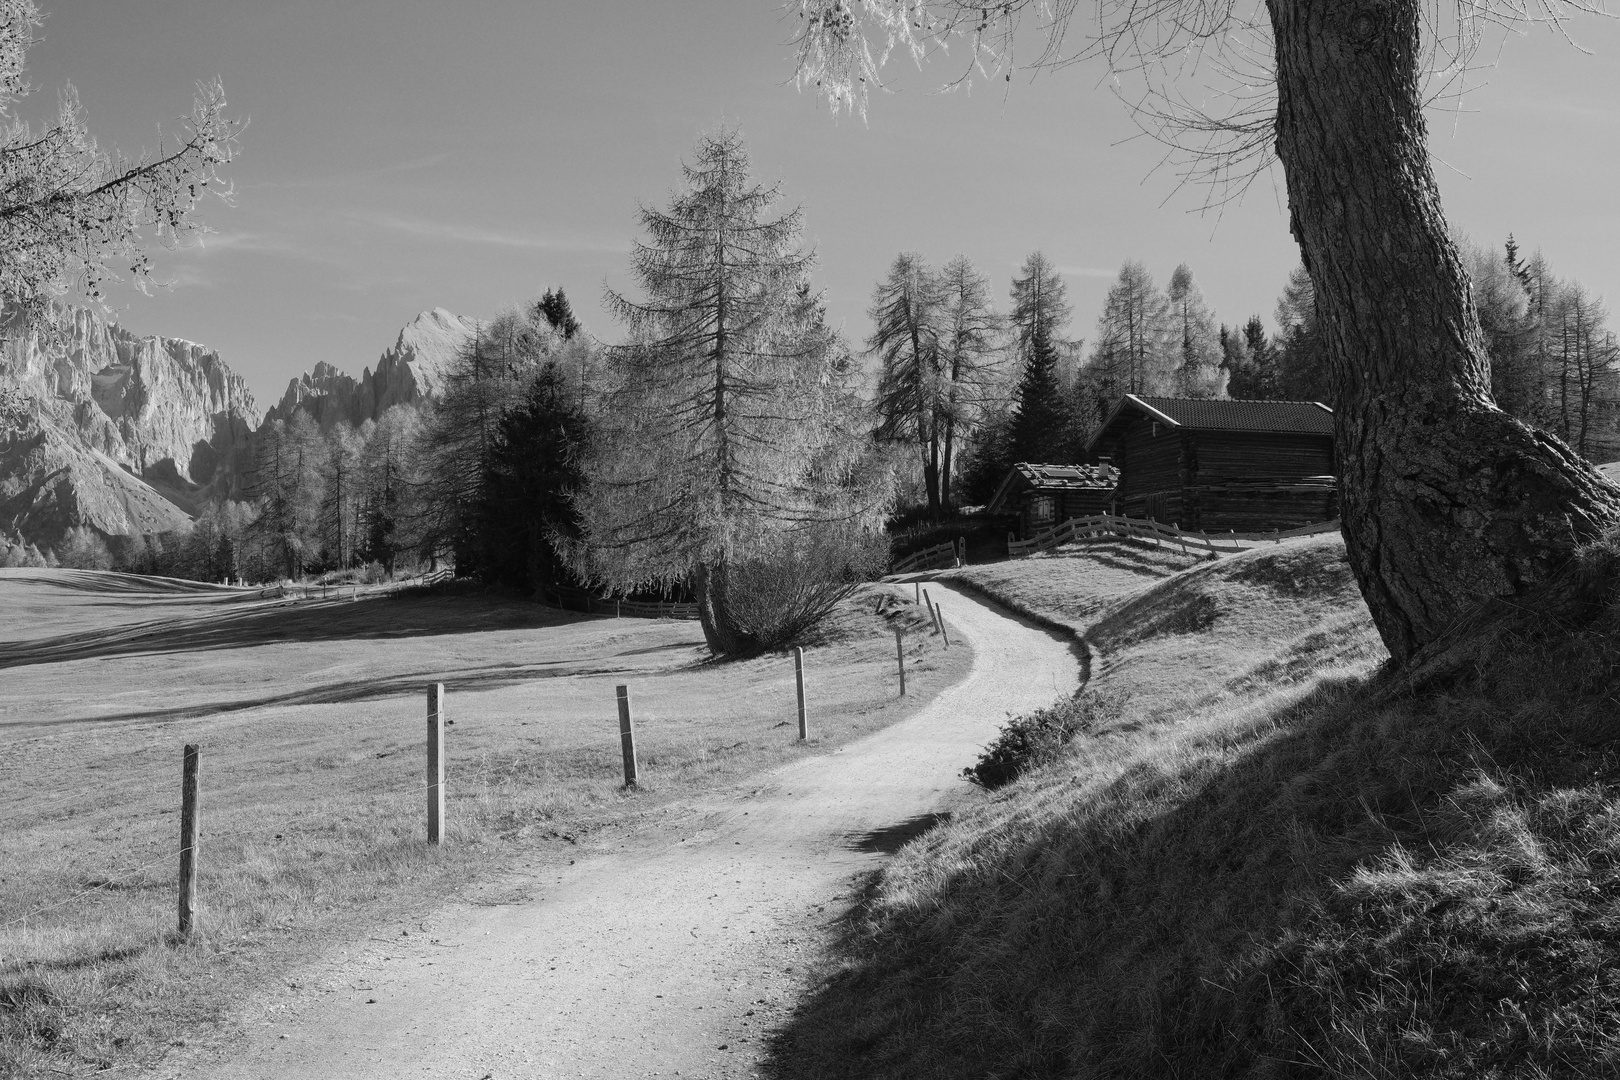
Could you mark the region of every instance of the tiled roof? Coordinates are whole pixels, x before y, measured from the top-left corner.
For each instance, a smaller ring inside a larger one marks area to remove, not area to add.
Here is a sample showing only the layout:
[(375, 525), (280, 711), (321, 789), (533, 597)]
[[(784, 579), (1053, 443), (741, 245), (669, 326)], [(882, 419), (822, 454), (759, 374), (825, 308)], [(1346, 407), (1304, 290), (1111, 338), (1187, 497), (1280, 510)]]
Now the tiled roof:
[(1105, 490), (1114, 488), (1118, 482), (1118, 469), (1110, 465), (1054, 465), (1018, 462), (1013, 466), (1029, 483), (1032, 487), (1044, 490), (1069, 490), (1086, 489)]
[(1279, 401), (1252, 401), (1185, 399), (1130, 395), (1126, 400), (1147, 406), (1146, 414), (1156, 413), (1181, 427), (1194, 430), (1212, 430), (1318, 434), (1332, 435), (1332, 411), (1314, 402)]

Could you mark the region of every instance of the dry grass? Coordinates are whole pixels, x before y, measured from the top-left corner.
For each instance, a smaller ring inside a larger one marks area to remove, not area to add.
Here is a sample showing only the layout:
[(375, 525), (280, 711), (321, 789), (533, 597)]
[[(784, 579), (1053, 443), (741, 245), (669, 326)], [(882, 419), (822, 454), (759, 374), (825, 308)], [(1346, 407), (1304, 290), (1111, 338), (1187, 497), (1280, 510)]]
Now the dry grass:
[[(158, 1060), (170, 1047), (226, 1035), (241, 1003), (329, 942), (396, 913), (426, 910), (487, 880), (511, 860), (562, 859), (678, 816), (684, 801), (801, 754), (816, 754), (910, 713), (968, 668), (969, 649), (939, 650), (932, 635), (911, 632), (913, 696), (895, 697), (892, 622), (918, 630), (926, 618), (895, 589), (867, 589), (846, 604), (806, 651), (813, 740), (796, 742), (791, 661), (779, 654), (727, 665), (706, 662), (697, 624), (583, 617), (487, 596), (419, 595), (365, 601), (264, 605), (213, 589), (151, 588), (115, 575), (0, 570), (0, 608), (20, 615), (0, 632), (6, 695), (0, 711), (8, 752), (0, 762), (0, 1078), (66, 1075)], [(202, 744), (201, 931), (188, 943), (172, 939), (179, 758), (183, 742)], [(430, 849), (423, 839), (422, 687), (443, 680), (448, 692), (448, 845)], [(613, 685), (631, 686), (643, 783), (635, 793), (622, 790)]]
[(1392, 696), (1372, 676), (1383, 655), (1349, 587), (1337, 538), (1319, 538), (1221, 560), (1107, 602), (1086, 633), (1102, 650), (1094, 688), (1133, 695), (1122, 719), (1072, 743), (1068, 754), (905, 848), (874, 883), (813, 995), (781, 1037), (774, 1065), (778, 1077), (1580, 1077), (1620, 1075), (1620, 749), (1613, 687), (1620, 673), (1619, 551), (1596, 552), (1602, 595), (1529, 611), (1496, 628), (1466, 667), (1416, 693)]

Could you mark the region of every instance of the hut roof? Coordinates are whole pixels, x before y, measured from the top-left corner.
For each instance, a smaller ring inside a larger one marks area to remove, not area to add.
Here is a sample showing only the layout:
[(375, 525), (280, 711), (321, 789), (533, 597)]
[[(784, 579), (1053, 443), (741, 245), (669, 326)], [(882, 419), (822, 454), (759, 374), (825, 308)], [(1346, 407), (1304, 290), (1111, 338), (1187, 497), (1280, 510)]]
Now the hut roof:
[(998, 513), (1013, 494), (1026, 489), (1047, 492), (1057, 492), (1077, 490), (1112, 490), (1118, 485), (1119, 470), (1111, 465), (1057, 465), (1019, 462), (1013, 465), (987, 505), (986, 513)]
[(1280, 401), (1246, 401), (1169, 398), (1126, 394), (1114, 407), (1087, 446), (1088, 453), (1121, 424), (1141, 416), (1172, 427), (1198, 431), (1232, 431), (1331, 435), (1333, 415), (1330, 407), (1318, 402)]

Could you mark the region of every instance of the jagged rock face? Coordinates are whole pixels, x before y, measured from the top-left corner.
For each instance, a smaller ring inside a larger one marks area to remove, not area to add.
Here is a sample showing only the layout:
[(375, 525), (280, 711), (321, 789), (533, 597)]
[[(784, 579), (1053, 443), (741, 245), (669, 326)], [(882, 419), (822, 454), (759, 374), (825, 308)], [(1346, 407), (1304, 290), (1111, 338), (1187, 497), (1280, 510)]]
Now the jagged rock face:
[(476, 330), (475, 322), (439, 308), (422, 312), (402, 329), (394, 345), (383, 353), (374, 372), (367, 367), (359, 380), (323, 361), (291, 383), (279, 403), (266, 413), (265, 420), (289, 420), (298, 408), (309, 412), (325, 430), (342, 420), (358, 428), (367, 420), (375, 420), (394, 405), (415, 405), (439, 392), (443, 384), (443, 373)]
[(0, 420), (0, 528), (19, 528), (32, 540), (48, 545), (70, 526), (89, 524), (107, 534), (160, 531), (182, 526), (200, 498), (213, 494), (240, 498), (251, 459), (251, 437), (260, 419), (247, 385), (212, 351), (180, 338), (138, 337), (89, 310), (63, 307), (54, 330), (26, 332), (12, 327), (0, 342), (0, 385), (18, 386), (30, 403), (28, 422)]
[(186, 528), (190, 520), (188, 514), (103, 452), (87, 446), (71, 432), (66, 432), (33, 400), (34, 411), (19, 422), (0, 424), (0, 523), (7, 533), (44, 547), (55, 547), (69, 528), (88, 525), (107, 535), (162, 533)]

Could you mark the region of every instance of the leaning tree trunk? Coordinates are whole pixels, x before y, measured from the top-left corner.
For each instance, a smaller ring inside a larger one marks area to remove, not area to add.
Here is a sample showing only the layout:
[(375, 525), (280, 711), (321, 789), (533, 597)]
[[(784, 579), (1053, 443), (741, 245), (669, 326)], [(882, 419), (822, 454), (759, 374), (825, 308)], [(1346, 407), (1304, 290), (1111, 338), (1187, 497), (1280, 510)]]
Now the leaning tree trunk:
[(729, 570), (723, 563), (714, 567), (700, 565), (693, 574), (692, 584), (697, 604), (700, 624), (710, 651), (717, 656), (747, 656), (759, 652), (757, 637), (737, 625), (730, 598)]
[(1421, 0), (1267, 0), (1274, 31), (1278, 82), (1277, 152), (1285, 171), (1293, 231), (1313, 283), (1338, 404), (1335, 420), (1343, 525), (1350, 561), (1375, 623), (1393, 656), (1402, 662), (1486, 598), (1520, 593), (1546, 579), (1573, 547), (1620, 519), (1620, 493), (1563, 443), (1500, 412), (1491, 398), (1489, 363), (1463, 268), (1444, 222), (1427, 152), (1419, 77)]

